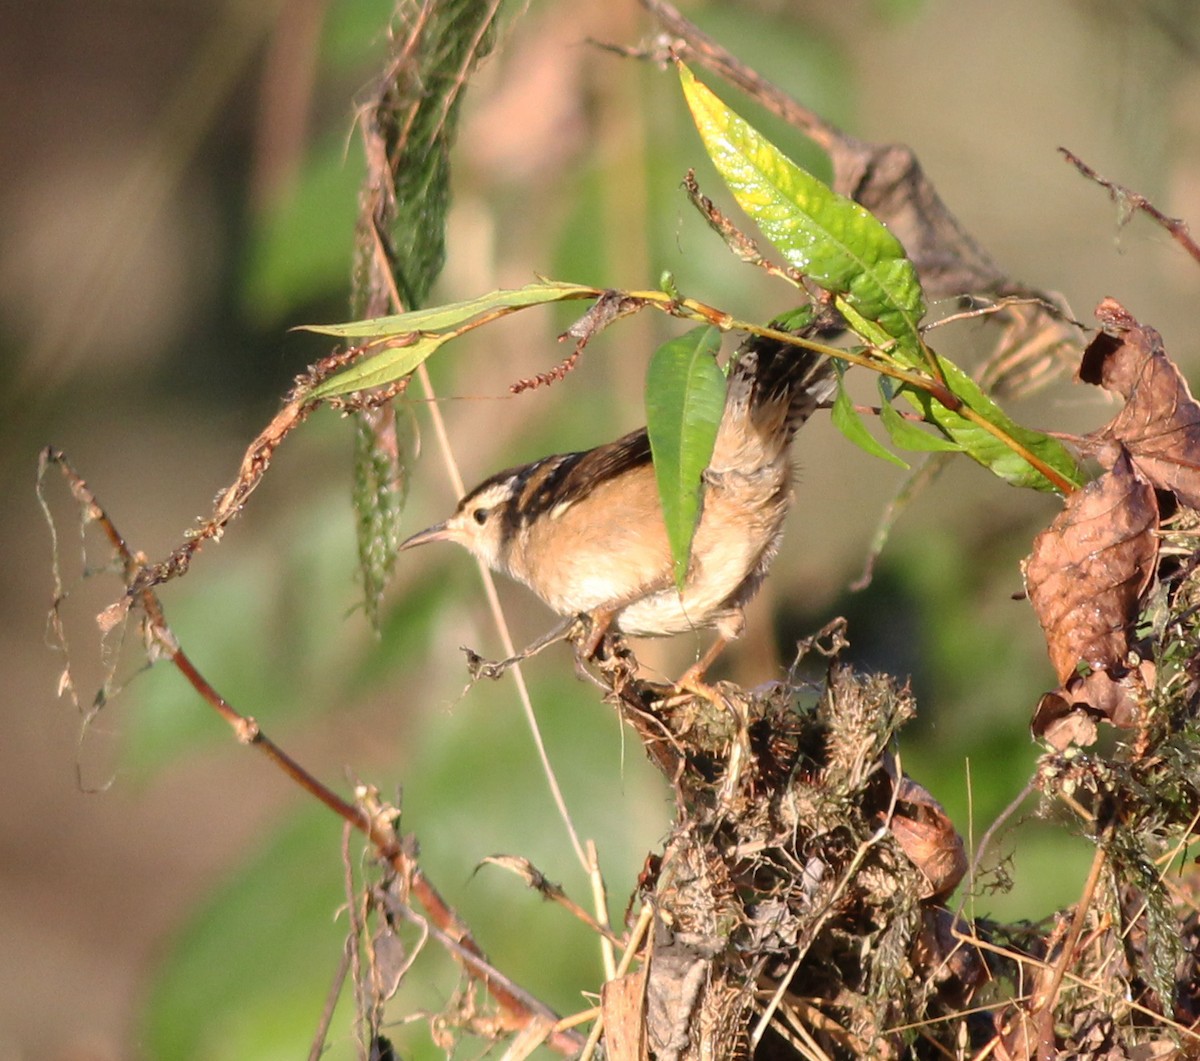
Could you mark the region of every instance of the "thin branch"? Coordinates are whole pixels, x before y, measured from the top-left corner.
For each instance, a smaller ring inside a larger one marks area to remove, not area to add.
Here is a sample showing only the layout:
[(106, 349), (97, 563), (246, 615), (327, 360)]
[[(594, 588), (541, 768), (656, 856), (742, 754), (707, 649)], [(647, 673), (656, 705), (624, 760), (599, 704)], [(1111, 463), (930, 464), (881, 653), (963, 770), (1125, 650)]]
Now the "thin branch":
[(308, 1055), (307, 1061), (319, 1061), (325, 1051), (325, 1045), (334, 1012), (338, 1003), (351, 962), (351, 952), (352, 942), (348, 936), (338, 966), (332, 979)]
[(1174, 240), (1196, 261), (1200, 263), (1200, 245), (1191, 237), (1189, 227), (1184, 220), (1170, 217), (1161, 211), (1143, 195), (1104, 177), (1068, 149), (1059, 146), (1058, 151), (1083, 175), (1108, 190), (1110, 197), (1122, 212), (1121, 225), (1125, 224), (1135, 211), (1140, 210), (1148, 215), (1171, 235)]
[(1033, 1010), (1032, 1015), (1038, 1023), (1038, 1061), (1052, 1061), (1057, 1055), (1054, 1027), (1054, 1013), (1058, 995), (1063, 979), (1074, 958), (1075, 951), (1091, 906), (1107, 856), (1106, 848), (1102, 840), (1097, 842), (1097, 847), (1089, 874), (1076, 907), (1068, 933), (1062, 944), (1060, 957), (1054, 968), (1052, 978), (1044, 993), (1040, 1010)]
[(507, 1015), (518, 1012), (523, 1019), (512, 1027), (525, 1028), (537, 1022), (549, 1030), (544, 1042), (557, 1052), (576, 1056), (584, 1041), (581, 1036), (559, 1026), (560, 1018), (541, 1002), (535, 999), (489, 963), (469, 938), (464, 938), (438, 924), (436, 920), (427, 921), (396, 895), (391, 887), (376, 887), (376, 898), (389, 913), (426, 928), (435, 939), (461, 962), (475, 978), (486, 985), (493, 998), (501, 996), (522, 1000), (521, 1011), (510, 1011), (502, 1006)]
[[(311, 774), (264, 733), (256, 720), (237, 711), (200, 673), (180, 645), (167, 621), (155, 592), (143, 588), (135, 598), (145, 617), (148, 641), (160, 649), (198, 693), (226, 721), (241, 743), (255, 747), (298, 785), (366, 837), (381, 860), (389, 864), (426, 911), (440, 938), (453, 940), (452, 951), (474, 975), (480, 978), (507, 1021), (514, 1027), (524, 1027), (534, 1021), (558, 1021), (557, 1015), (540, 1001), (491, 968), (467, 926), (431, 883), (394, 831), (398, 816), (394, 808), (379, 803), (368, 789), (359, 789), (357, 806), (349, 803)], [(123, 566), (127, 583), (133, 581), (141, 569), (140, 558), (133, 552), (86, 483), (59, 451), (48, 446), (40, 455), (39, 468), (42, 474), (50, 464), (59, 466), (74, 498), (83, 506), (89, 517), (100, 525)], [(561, 1054), (576, 1053), (582, 1042), (581, 1037), (564, 1032), (553, 1034), (547, 1043)]]

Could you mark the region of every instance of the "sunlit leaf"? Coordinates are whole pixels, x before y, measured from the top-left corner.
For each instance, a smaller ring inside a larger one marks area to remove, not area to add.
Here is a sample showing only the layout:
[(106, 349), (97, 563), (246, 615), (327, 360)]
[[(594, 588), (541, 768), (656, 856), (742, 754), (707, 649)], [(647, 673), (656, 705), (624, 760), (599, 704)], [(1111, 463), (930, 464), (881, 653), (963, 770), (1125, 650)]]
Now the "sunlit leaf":
[(412, 334), (418, 332), (437, 332), (454, 328), (492, 312), (517, 309), (564, 300), (594, 298), (602, 294), (602, 290), (588, 286), (550, 281), (540, 281), (515, 289), (500, 289), (473, 299), (374, 319), (329, 325), (303, 325), (303, 330), (350, 339), (365, 339)]
[(887, 335), (897, 340), (909, 364), (926, 362), (918, 326), (926, 310), (916, 270), (897, 238), (862, 206), (837, 193), (789, 159), (753, 127), (725, 105), (681, 64), (680, 72), (685, 96), (706, 150), (738, 202), (788, 262), (826, 290), (843, 297), (848, 305), (865, 319), (879, 324)]
[(379, 352), (365, 357), (320, 383), (306, 395), (310, 400), (325, 399), (389, 384), (413, 371), (454, 335), (442, 333), (420, 336), (410, 343), (386, 346)]
[(1011, 420), (989, 396), (964, 372), (948, 360), (939, 357), (938, 361), (949, 389), (971, 410), (990, 425), (991, 429), (972, 420), (962, 412), (949, 410), (926, 392), (904, 387), (902, 392), (930, 423), (935, 424), (969, 456), (1010, 484), (1045, 491), (1059, 491), (1060, 487), (1022, 455), (1021, 450), (1040, 461), (1059, 475), (1064, 482), (1074, 485), (1082, 484), (1083, 476), (1074, 459), (1061, 443), (1040, 432), (1021, 427)]
[(713, 327), (703, 327), (667, 342), (654, 353), (649, 366), (646, 387), (647, 425), (663, 513), (672, 552), (676, 584), (682, 588), (688, 566), (691, 544), (700, 511), (702, 474), (710, 461), (724, 405), (725, 378), (714, 357), (720, 346), (720, 333)]

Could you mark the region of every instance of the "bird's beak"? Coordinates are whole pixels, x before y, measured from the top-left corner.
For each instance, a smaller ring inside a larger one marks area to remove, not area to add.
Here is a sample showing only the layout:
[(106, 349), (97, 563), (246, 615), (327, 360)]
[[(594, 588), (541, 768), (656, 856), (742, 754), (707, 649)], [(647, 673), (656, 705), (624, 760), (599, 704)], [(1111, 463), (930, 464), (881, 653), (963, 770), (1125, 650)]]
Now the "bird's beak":
[(443, 522), (433, 525), (413, 535), (400, 544), (399, 550), (404, 550), (431, 542), (454, 540), (454, 533), (448, 526), (448, 520)]

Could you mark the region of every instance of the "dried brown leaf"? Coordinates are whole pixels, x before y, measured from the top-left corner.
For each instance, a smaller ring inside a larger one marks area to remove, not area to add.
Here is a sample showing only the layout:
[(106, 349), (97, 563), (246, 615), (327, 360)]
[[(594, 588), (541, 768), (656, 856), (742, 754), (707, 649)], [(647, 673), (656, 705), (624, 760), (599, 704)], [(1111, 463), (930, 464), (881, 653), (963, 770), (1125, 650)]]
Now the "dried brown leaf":
[(1154, 486), (1174, 492), (1183, 504), (1200, 509), (1200, 407), (1175, 364), (1166, 356), (1161, 336), (1155, 329), (1140, 324), (1114, 299), (1104, 299), (1095, 311), (1103, 330), (1088, 347), (1081, 362), (1078, 378), (1126, 398), (1125, 407), (1110, 423), (1091, 436), (1102, 463), (1111, 463), (1116, 451), (1109, 443), (1118, 442), (1128, 453), (1135, 469)]
[(646, 305), (646, 300), (610, 290), (601, 295), (585, 314), (579, 318), (559, 337), (560, 341), (569, 337), (577, 340), (576, 351), (581, 350), (594, 337), (617, 320), (637, 312)]
[(400, 937), (389, 927), (376, 932), (372, 940), (371, 951), (373, 988), (378, 998), (389, 1001), (396, 993), (404, 976), (411, 964), (412, 958)]
[(1103, 719), (1120, 728), (1134, 728), (1141, 717), (1148, 690), (1154, 683), (1155, 668), (1153, 663), (1144, 660), (1138, 667), (1115, 676), (1104, 670), (1094, 670), (1086, 675), (1074, 674), (1064, 686), (1042, 697), (1031, 724), (1033, 734), (1061, 752), (1070, 744), (1086, 746), (1094, 742), (1097, 735), (1097, 721)]
[(942, 807), (923, 786), (906, 777), (900, 781), (896, 810), (890, 821), (891, 831), (905, 854), (929, 882), (920, 894), (923, 900), (949, 895), (965, 875), (968, 865), (962, 839)]
[(1062, 751), (1071, 745), (1085, 747), (1094, 743), (1098, 735), (1098, 717), (1086, 703), (1075, 703), (1065, 690), (1061, 689), (1043, 695), (1031, 721), (1031, 730), (1034, 736), (1043, 740), (1058, 751)]
[(1092, 670), (1114, 669), (1123, 674), (1129, 643), (1129, 626), (1138, 614), (1140, 600), (1153, 575), (1158, 548), (1158, 513), (1152, 486), (1132, 469), (1128, 455), (1120, 454), (1109, 471), (1069, 497), (1062, 513), (1035, 540), (1024, 570), (1027, 592), (1045, 633), (1049, 655), (1061, 683), (1067, 683), (1082, 662)]
[(932, 906), (923, 910), (921, 927), (914, 941), (911, 957), (915, 971), (935, 984), (942, 999), (958, 1007), (966, 1007), (979, 988), (991, 978), (983, 953), (970, 941), (975, 932), (971, 924), (942, 906)]

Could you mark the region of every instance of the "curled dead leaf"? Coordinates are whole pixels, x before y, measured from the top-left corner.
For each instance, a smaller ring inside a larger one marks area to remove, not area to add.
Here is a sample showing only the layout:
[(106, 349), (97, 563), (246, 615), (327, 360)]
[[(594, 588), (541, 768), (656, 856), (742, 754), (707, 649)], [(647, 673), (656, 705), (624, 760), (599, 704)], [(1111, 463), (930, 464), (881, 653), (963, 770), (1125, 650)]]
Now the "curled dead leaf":
[(1143, 708), (1154, 681), (1155, 667), (1152, 662), (1144, 661), (1136, 667), (1118, 675), (1102, 670), (1072, 676), (1064, 686), (1042, 697), (1031, 723), (1031, 732), (1060, 752), (1072, 744), (1083, 747), (1095, 742), (1097, 735), (1097, 722), (1103, 720), (1122, 728), (1134, 728), (1143, 716)]
[(1034, 736), (1041, 739), (1060, 752), (1072, 745), (1086, 747), (1094, 743), (1098, 735), (1098, 715), (1085, 703), (1076, 703), (1061, 689), (1043, 695), (1035, 711), (1030, 727)]
[(1034, 541), (1032, 553), (1023, 566), (1027, 591), (1045, 634), (1050, 658), (1061, 683), (1067, 684), (1082, 662), (1092, 671), (1112, 669), (1117, 675), (1123, 673), (1129, 648), (1129, 628), (1139, 612), (1140, 601), (1153, 576), (1158, 552), (1158, 511), (1152, 486), (1134, 471), (1127, 454), (1120, 455), (1111, 470), (1068, 498), (1063, 511)]
[(646, 305), (646, 300), (623, 294), (619, 292), (610, 290), (603, 293), (588, 310), (569, 327), (558, 339), (563, 340), (569, 337), (577, 340), (576, 350), (579, 351), (602, 330), (621, 318), (637, 312)]
[(922, 911), (922, 923), (910, 955), (915, 972), (934, 983), (942, 999), (959, 1008), (967, 1006), (978, 989), (991, 978), (983, 953), (974, 943), (975, 931), (970, 923), (941, 906), (933, 906)]
[(1156, 488), (1173, 492), (1183, 504), (1200, 509), (1200, 407), (1175, 364), (1167, 357), (1160, 334), (1153, 328), (1141, 325), (1114, 299), (1104, 299), (1095, 311), (1103, 330), (1088, 347), (1080, 364), (1079, 378), (1126, 398), (1126, 405), (1110, 423), (1089, 437), (1098, 459), (1108, 467), (1123, 448), (1137, 472)]
[(967, 871), (967, 860), (963, 842), (943, 808), (924, 787), (904, 776), (900, 781), (895, 812), (890, 821), (890, 828), (901, 848), (926, 879), (927, 887), (921, 891), (920, 899), (942, 898), (953, 891)]

